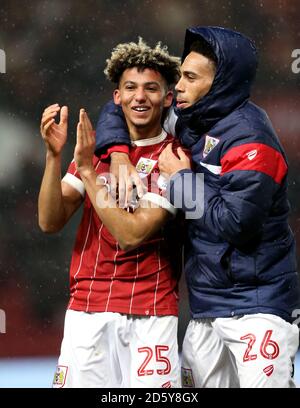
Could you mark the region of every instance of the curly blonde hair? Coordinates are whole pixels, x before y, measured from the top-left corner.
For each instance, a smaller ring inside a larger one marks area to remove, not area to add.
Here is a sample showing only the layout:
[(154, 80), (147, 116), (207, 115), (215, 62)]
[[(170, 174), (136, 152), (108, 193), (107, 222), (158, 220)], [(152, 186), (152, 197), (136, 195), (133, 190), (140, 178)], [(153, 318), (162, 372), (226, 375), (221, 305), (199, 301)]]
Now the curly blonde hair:
[(154, 48), (147, 45), (140, 36), (137, 43), (132, 42), (119, 44), (112, 50), (111, 58), (106, 60), (107, 65), (104, 71), (107, 78), (112, 82), (118, 84), (123, 73), (126, 69), (136, 67), (142, 70), (149, 68), (159, 72), (166, 81), (169, 87), (170, 86), (178, 81), (180, 74), (180, 58), (170, 55), (166, 45), (162, 46), (161, 42), (158, 42)]

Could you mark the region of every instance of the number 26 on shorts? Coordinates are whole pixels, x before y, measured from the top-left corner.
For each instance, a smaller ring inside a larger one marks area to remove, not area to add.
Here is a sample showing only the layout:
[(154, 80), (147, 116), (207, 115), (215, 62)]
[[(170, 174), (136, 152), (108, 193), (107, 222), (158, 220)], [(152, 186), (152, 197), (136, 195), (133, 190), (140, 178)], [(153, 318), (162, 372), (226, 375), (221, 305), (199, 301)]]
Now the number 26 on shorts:
[[(270, 360), (271, 359), (275, 359), (279, 354), (280, 348), (279, 350), (279, 345), (273, 340), (271, 340), (271, 336), (273, 332), (273, 330), (267, 330), (260, 346), (260, 352), (263, 357)], [(248, 346), (243, 357), (244, 362), (253, 360), (257, 359), (257, 354), (250, 354), (251, 351), (253, 346), (256, 341), (256, 337), (253, 333), (249, 333), (239, 338), (241, 339), (239, 340), (248, 340)]]

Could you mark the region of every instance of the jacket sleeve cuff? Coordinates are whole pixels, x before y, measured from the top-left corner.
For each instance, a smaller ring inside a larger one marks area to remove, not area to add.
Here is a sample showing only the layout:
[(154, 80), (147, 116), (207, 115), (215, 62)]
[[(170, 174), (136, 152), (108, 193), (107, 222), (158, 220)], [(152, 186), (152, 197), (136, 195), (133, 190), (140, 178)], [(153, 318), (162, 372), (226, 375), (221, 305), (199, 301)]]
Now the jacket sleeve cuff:
[(101, 154), (101, 160), (104, 160), (109, 158), (111, 154), (115, 152), (119, 152), (124, 153), (129, 155), (129, 146), (127, 145), (115, 145), (108, 148), (105, 153)]

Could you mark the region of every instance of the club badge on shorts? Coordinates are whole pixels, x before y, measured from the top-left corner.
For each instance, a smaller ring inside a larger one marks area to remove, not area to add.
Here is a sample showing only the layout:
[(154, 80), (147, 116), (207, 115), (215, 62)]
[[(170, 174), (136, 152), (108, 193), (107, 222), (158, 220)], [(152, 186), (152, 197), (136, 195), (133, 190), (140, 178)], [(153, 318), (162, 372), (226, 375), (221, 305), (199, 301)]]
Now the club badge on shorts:
[(182, 367), (181, 369), (182, 377), (182, 386), (185, 387), (191, 388), (195, 388), (195, 385), (193, 377), (192, 370), (187, 368)]
[(219, 139), (212, 137), (208, 135), (206, 135), (205, 142), (205, 144), (203, 152), (203, 157), (206, 157), (219, 142)]
[(62, 388), (65, 384), (68, 368), (67, 366), (59, 366), (61, 365), (57, 366), (56, 372), (55, 372), (53, 380), (53, 388)]
[(147, 177), (152, 171), (154, 167), (157, 162), (158, 161), (154, 160), (148, 158), (140, 157), (140, 158), (136, 166), (136, 169), (141, 179)]

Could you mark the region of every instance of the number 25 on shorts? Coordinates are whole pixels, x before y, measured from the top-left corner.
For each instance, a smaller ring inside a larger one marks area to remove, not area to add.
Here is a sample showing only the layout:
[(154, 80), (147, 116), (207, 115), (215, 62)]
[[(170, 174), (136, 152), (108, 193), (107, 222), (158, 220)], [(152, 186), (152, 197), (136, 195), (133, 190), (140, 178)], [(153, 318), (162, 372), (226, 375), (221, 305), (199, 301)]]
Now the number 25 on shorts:
[[(162, 363), (166, 367), (162, 368), (156, 369), (156, 373), (159, 375), (166, 375), (170, 373), (171, 369), (171, 364), (168, 358), (162, 355), (162, 353), (168, 351), (170, 347), (163, 345), (155, 345), (155, 361), (158, 363)], [(138, 376), (148, 376), (154, 374), (154, 369), (146, 369), (150, 361), (153, 360), (154, 350), (150, 347), (141, 347), (137, 349), (139, 353), (144, 353), (145, 357), (143, 362), (140, 366), (138, 370), (137, 369)]]

